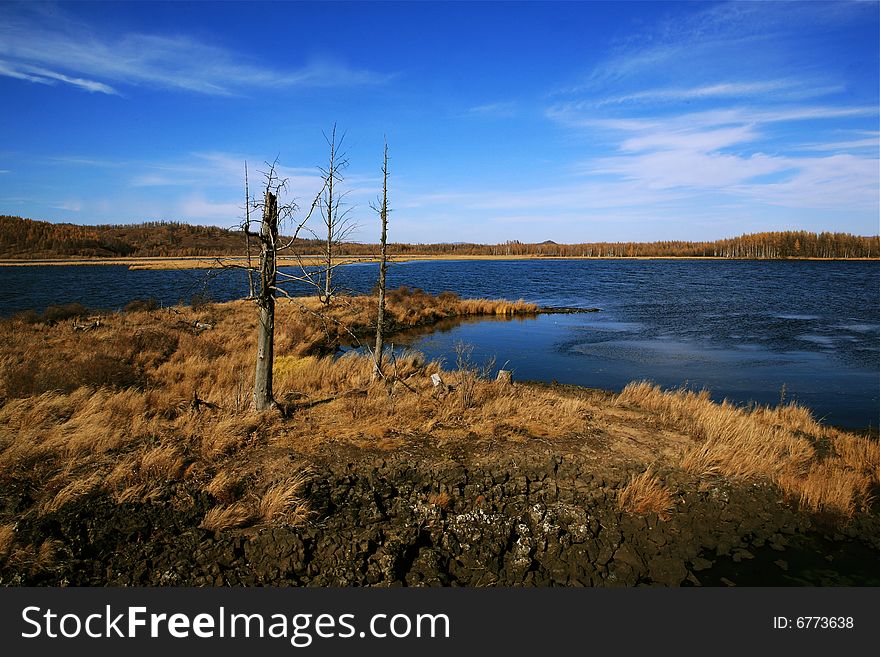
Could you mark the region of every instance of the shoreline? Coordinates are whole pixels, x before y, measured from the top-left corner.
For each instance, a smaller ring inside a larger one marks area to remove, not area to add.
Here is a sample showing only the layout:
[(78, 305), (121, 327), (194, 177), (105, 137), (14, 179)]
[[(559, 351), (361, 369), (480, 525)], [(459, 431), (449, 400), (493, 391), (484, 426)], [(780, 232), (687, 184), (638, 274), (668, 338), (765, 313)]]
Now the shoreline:
[[(178, 270), (240, 268), (246, 264), (247, 258), (243, 256), (172, 256), (166, 257), (89, 258), (4, 259), (0, 259), (0, 267), (57, 266), (126, 266), (131, 270)], [(445, 254), (391, 255), (390, 262), (439, 261), (518, 261), (525, 260), (620, 261), (635, 260), (730, 261), (771, 262), (815, 261), (820, 262), (879, 262), (880, 258), (732, 258), (720, 256), (554, 256), (530, 254), (526, 255), (467, 255)], [(300, 265), (314, 266), (322, 264), (323, 256), (315, 254), (295, 257), (279, 257), (279, 263), (287, 268)], [(379, 255), (341, 256), (334, 261), (341, 265), (379, 262)]]
[[(387, 339), (395, 342), (403, 336), (430, 334), (436, 331), (442, 324), (446, 326), (445, 330), (463, 323), (482, 322), (496, 320), (508, 320), (512, 318), (535, 318), (542, 315), (592, 314), (602, 312), (602, 308), (592, 307), (536, 306), (534, 310), (518, 311), (511, 315), (482, 314), (470, 315), (457, 315), (433, 318), (425, 322), (407, 325), (389, 325)], [(620, 389), (606, 388), (570, 383), (560, 383), (552, 377), (547, 379), (517, 378), (517, 383), (541, 389), (579, 390), (588, 393), (608, 395), (618, 395), (627, 384), (622, 385)], [(876, 440), (880, 439), (880, 428), (870, 422), (866, 424), (854, 424), (826, 423), (827, 427)], [(108, 316), (138, 312), (121, 309), (89, 307), (82, 307), (80, 315), (90, 321)], [(158, 312), (177, 309), (189, 309), (193, 306), (178, 303), (153, 307), (147, 312)], [(0, 322), (11, 321), (16, 317), (30, 312), (26, 309), (6, 316), (0, 315)], [(735, 406), (745, 408), (759, 403), (754, 400), (730, 402)], [(211, 302), (211, 305), (220, 305), (237, 304), (248, 299), (237, 299), (229, 301)], [(52, 326), (60, 322), (50, 318), (47, 325)], [(334, 355), (330, 352), (321, 352), (322, 356)], [(71, 316), (65, 315), (62, 321), (69, 320)], [(674, 391), (676, 387), (669, 387), (668, 391)], [(627, 383), (634, 383), (638, 379), (633, 379)], [(406, 346), (406, 341), (398, 343)], [(366, 337), (359, 334), (358, 338)], [(61, 311), (66, 307), (60, 306)]]

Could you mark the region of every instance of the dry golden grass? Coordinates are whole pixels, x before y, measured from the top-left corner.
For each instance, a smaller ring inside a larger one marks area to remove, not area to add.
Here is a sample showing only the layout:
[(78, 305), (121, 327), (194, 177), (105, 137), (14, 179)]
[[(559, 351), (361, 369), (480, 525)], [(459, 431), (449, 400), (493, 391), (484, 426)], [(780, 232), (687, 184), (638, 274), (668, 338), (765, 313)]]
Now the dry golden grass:
[[(761, 407), (754, 409), (739, 408), (727, 402), (713, 403), (706, 392), (696, 393), (684, 390), (666, 391), (646, 382), (629, 384), (617, 397), (617, 403), (647, 409), (663, 422), (685, 431), (698, 441), (682, 455), (680, 466), (699, 476), (720, 475), (741, 478), (766, 477), (809, 509), (831, 511), (848, 516), (860, 508), (867, 508), (871, 503), (870, 491), (880, 483), (880, 447), (874, 440), (845, 433), (817, 423), (808, 410), (796, 404), (774, 408)], [(827, 454), (816, 448), (826, 444)]]
[(880, 442), (841, 432), (836, 432), (833, 447), (834, 453), (840, 460), (845, 467), (862, 473), (867, 476), (873, 477), (874, 481), (880, 481)]
[(428, 503), (436, 506), (442, 509), (447, 509), (452, 499), (450, 495), (445, 491), (438, 493), (432, 493), (428, 495)]
[(13, 524), (2, 524), (0, 527), (0, 559), (6, 559), (11, 554), (15, 541), (15, 528)]
[(270, 487), (263, 495), (260, 500), (258, 510), (260, 518), (267, 524), (280, 523), (292, 526), (300, 525), (310, 514), (307, 503), (301, 499), (301, 492), (307, 478), (301, 474), (286, 479)]
[(145, 478), (162, 481), (172, 481), (180, 478), (183, 472), (184, 460), (177, 447), (172, 445), (154, 447), (141, 455), (139, 471)]
[[(250, 303), (241, 302), (104, 315), (95, 330), (75, 331), (78, 314), (47, 325), (24, 318), (4, 322), (6, 339), (0, 346), (0, 481), (40, 481), (36, 512), (48, 514), (92, 492), (104, 491), (120, 502), (160, 498), (169, 485), (189, 478), (222, 504), (206, 521), (209, 527), (235, 526), (258, 519), (268, 522), (300, 523), (309, 511), (296, 496), (302, 481), (289, 477), (290, 461), (266, 455), (272, 450), (300, 451), (329, 438), (371, 442), (380, 447), (395, 447), (401, 434), (418, 433), (438, 415), (453, 429), (463, 424), (451, 411), (452, 399), (433, 396), (427, 378), (440, 367), (415, 354), (396, 357), (390, 364), (386, 382), (374, 383), (370, 358), (353, 355), (338, 360), (328, 355), (342, 342), (370, 333), (375, 315), (374, 297), (339, 297), (327, 308), (313, 298), (278, 303), (276, 338), (275, 397), (290, 406), (292, 417), (250, 413), (256, 316)], [(449, 293), (433, 297), (419, 290), (390, 290), (386, 315), (393, 327), (407, 327), (463, 315), (533, 313), (538, 309), (530, 304), (461, 299)], [(245, 489), (260, 502), (251, 504), (236, 499)], [(405, 423), (396, 422), (399, 411), (410, 413)], [(211, 324), (211, 330), (199, 330), (196, 322)]]
[(7, 565), (17, 570), (26, 572), (33, 575), (49, 569), (54, 565), (58, 551), (63, 547), (62, 542), (51, 539), (47, 539), (38, 544), (10, 545), (5, 557), (0, 551), (0, 560), (5, 560)]
[(96, 473), (90, 473), (80, 478), (74, 478), (65, 485), (52, 497), (45, 500), (38, 508), (38, 512), (43, 515), (56, 511), (65, 505), (81, 497), (90, 493), (99, 487), (101, 482), (101, 477)]
[[(411, 438), (427, 436), (440, 440), (462, 438), (494, 440), (566, 437), (585, 434), (591, 423), (592, 405), (582, 399), (561, 399), (550, 390), (531, 390), (525, 395), (521, 386), (500, 384), (482, 379), (475, 372), (465, 372), (456, 377), (440, 370), (437, 363), (421, 364), (421, 357), (401, 358), (387, 381), (377, 383), (371, 379), (372, 363), (369, 358), (352, 354), (339, 359), (311, 359), (297, 363), (296, 375), (285, 367), (285, 375), (278, 379), (283, 390), (296, 385), (304, 396), (296, 402), (301, 410), (295, 411), (298, 422), (288, 423), (276, 438), (277, 444), (293, 448), (305, 449), (329, 440), (346, 440), (357, 445), (393, 448)], [(429, 375), (440, 372), (444, 380), (454, 381), (455, 389), (448, 392), (433, 386)], [(468, 380), (469, 403), (465, 406), (460, 397), (463, 378)]]
[(240, 475), (234, 470), (230, 468), (224, 469), (217, 473), (204, 488), (204, 491), (211, 495), (220, 502), (226, 504), (233, 502), (237, 498), (238, 489), (242, 483)]
[(250, 523), (254, 518), (253, 510), (246, 503), (238, 502), (233, 504), (214, 507), (208, 511), (203, 520), (200, 527), (208, 530), (218, 532), (242, 526)]
[(804, 507), (817, 511), (831, 511), (848, 516), (853, 514), (859, 506), (868, 506), (872, 501), (870, 497), (871, 479), (857, 471), (849, 468), (840, 459), (827, 459), (821, 462), (812, 463), (808, 471), (804, 475), (782, 474), (778, 483), (786, 490), (797, 497)]
[[(35, 491), (33, 513), (49, 514), (93, 492), (105, 492), (121, 502), (159, 499), (180, 482), (208, 493), (219, 504), (205, 518), (205, 527), (218, 530), (258, 522), (302, 522), (309, 511), (300, 497), (302, 482), (290, 474), (302, 470), (299, 457), (333, 442), (388, 451), (426, 437), (440, 445), (459, 440), (490, 443), (571, 440), (602, 434), (608, 459), (653, 463), (660, 455), (700, 476), (769, 477), (808, 508), (849, 513), (866, 506), (880, 475), (880, 447), (874, 442), (822, 426), (801, 406), (746, 410), (710, 401), (707, 393), (667, 392), (645, 383), (629, 385), (612, 403), (555, 389), (491, 382), (467, 362), (450, 364), (448, 370), (418, 354), (399, 355), (387, 363), (385, 380), (373, 381), (371, 358), (352, 353), (338, 359), (330, 355), (341, 341), (370, 334), (376, 307), (374, 297), (338, 298), (328, 309), (312, 298), (279, 303), (276, 324), (275, 396), (284, 412), (250, 412), (256, 320), (253, 304), (242, 302), (105, 315), (95, 331), (74, 331), (72, 318), (50, 326), (15, 320), (2, 323), (6, 339), (0, 345), (0, 485), (21, 485)], [(388, 316), (396, 329), (430, 323), (442, 318), (480, 314), (530, 314), (538, 309), (531, 304), (461, 299), (450, 292), (433, 297), (420, 291), (400, 289), (388, 294)], [(663, 424), (663, 445), (645, 426)], [(439, 373), (447, 386), (433, 387), (430, 375)], [(214, 327), (203, 331), (194, 326), (198, 320)]]
[[(517, 422), (513, 408), (521, 404), (512, 393), (500, 399), (495, 388), (466, 372), (480, 404), (492, 404), (485, 423), (476, 413), (464, 418), (453, 394), (437, 396), (428, 377), (441, 369), (438, 363), (425, 363), (421, 354), (399, 355), (389, 363), (386, 381), (374, 382), (370, 358), (354, 355), (338, 359), (328, 356), (340, 342), (371, 333), (375, 312), (374, 297), (342, 297), (326, 308), (313, 298), (278, 303), (275, 374), (275, 397), (288, 406), (290, 415), (249, 413), (253, 371), (252, 337), (257, 330), (253, 305), (244, 302), (103, 315), (99, 327), (86, 332), (73, 330), (78, 318), (62, 319), (50, 326), (23, 319), (5, 322), (8, 339), (0, 347), (0, 481), (41, 481), (35, 508), (39, 514), (48, 514), (93, 492), (104, 491), (120, 502), (160, 498), (169, 485), (188, 478), (223, 504), (206, 521), (209, 527), (235, 526), (260, 518), (267, 522), (300, 522), (309, 511), (296, 497), (299, 479), (289, 479), (290, 462), (264, 456), (272, 450), (305, 451), (330, 438), (392, 449), (409, 435), (421, 435), (433, 428), (450, 435), (476, 423), (478, 435), (494, 437), (507, 431), (493, 417), (502, 413), (511, 427)], [(403, 328), (463, 315), (533, 313), (537, 307), (519, 302), (463, 300), (449, 293), (433, 297), (417, 289), (389, 291), (387, 314), (392, 327)], [(244, 489), (261, 500), (257, 505), (237, 499)], [(196, 322), (208, 323), (214, 328), (199, 331)]]
[(663, 520), (668, 520), (675, 506), (672, 494), (653, 472), (649, 469), (638, 475), (634, 475), (629, 482), (618, 494), (618, 505), (620, 509), (638, 514), (655, 513)]
[(62, 546), (62, 542), (52, 539), (48, 539), (43, 541), (37, 551), (35, 559), (31, 567), (32, 570), (37, 572), (49, 569), (54, 564), (56, 555), (58, 551)]

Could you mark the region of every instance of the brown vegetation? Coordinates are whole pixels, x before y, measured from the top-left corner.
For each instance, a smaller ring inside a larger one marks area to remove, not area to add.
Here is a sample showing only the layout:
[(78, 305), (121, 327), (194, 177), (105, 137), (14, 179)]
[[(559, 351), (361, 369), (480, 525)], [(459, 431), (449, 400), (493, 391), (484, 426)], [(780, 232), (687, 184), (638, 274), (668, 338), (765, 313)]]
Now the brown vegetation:
[[(771, 481), (806, 509), (848, 516), (868, 507), (880, 479), (880, 448), (875, 441), (823, 426), (799, 406), (746, 409), (712, 402), (706, 393), (668, 391), (643, 383), (629, 385), (620, 395), (564, 387), (497, 383), (463, 359), (449, 371), (417, 354), (398, 355), (386, 364), (384, 379), (374, 380), (371, 358), (353, 352), (337, 359), (332, 353), (340, 342), (368, 334), (376, 311), (373, 297), (344, 298), (323, 310), (316, 299), (284, 301), (278, 307), (275, 379), (277, 410), (257, 414), (247, 411), (256, 320), (246, 302), (105, 315), (95, 330), (75, 331), (76, 318), (49, 324), (10, 319), (1, 326), (6, 337), (0, 348), (0, 486), (29, 491), (32, 506), (21, 513), (48, 514), (83, 496), (102, 491), (121, 503), (209, 494), (215, 505), (202, 520), (202, 527), (217, 531), (243, 525), (304, 522), (310, 511), (301, 496), (308, 472), (306, 464), (313, 453), (345, 446), (389, 451), (427, 440), (438, 446), (477, 445), (500, 450), (507, 444), (565, 442), (595, 451), (600, 461), (629, 464), (643, 473), (620, 493), (619, 504), (636, 513), (651, 511), (664, 517), (673, 510), (670, 493), (659, 472), (710, 482), (720, 478)], [(537, 309), (525, 303), (461, 300), (450, 294), (432, 297), (420, 291), (398, 290), (388, 294), (387, 318), (398, 329), (454, 315), (532, 313)], [(0, 554), (33, 568), (48, 567), (54, 547), (16, 545), (12, 515), (0, 516)], [(445, 385), (433, 386), (430, 374), (440, 374)], [(661, 470), (644, 472), (646, 465), (660, 463)], [(206, 331), (195, 327), (196, 321), (213, 326)], [(430, 503), (446, 504), (440, 492)]]
[(653, 412), (660, 422), (683, 431), (695, 439), (695, 444), (681, 454), (680, 467), (703, 478), (719, 475), (736, 478), (766, 479), (774, 482), (786, 493), (813, 511), (829, 511), (849, 516), (857, 510), (869, 507), (872, 502), (872, 491), (880, 482), (880, 445), (874, 440), (849, 434), (817, 422), (806, 408), (793, 404), (776, 407), (741, 408), (726, 402), (718, 404), (711, 401), (706, 390), (698, 393), (687, 390), (664, 391), (646, 381), (629, 384), (617, 398), (619, 404), (636, 406)]
[[(385, 381), (373, 381), (371, 359), (353, 354), (337, 360), (332, 354), (340, 343), (369, 332), (376, 301), (365, 297), (340, 299), (328, 309), (307, 298), (279, 304), (278, 353), (275, 369), (277, 395), (287, 416), (280, 413), (252, 414), (246, 411), (249, 382), (252, 377), (251, 338), (257, 327), (246, 302), (103, 315), (94, 331), (75, 331), (80, 315), (52, 322), (19, 317), (2, 323), (6, 339), (0, 349), (0, 485), (35, 485), (34, 513), (50, 514), (72, 501), (96, 491), (108, 492), (119, 502), (157, 499), (182, 482), (211, 494), (218, 504), (203, 521), (204, 528), (219, 529), (257, 522), (297, 524), (309, 515), (298, 494), (304, 481), (296, 455), (328, 440), (339, 439), (390, 446), (403, 431), (419, 432), (439, 417), (452, 431), (463, 424), (456, 406), (432, 395), (427, 375), (440, 369), (417, 355), (392, 358)], [(400, 289), (389, 294), (388, 315), (393, 326), (412, 326), (455, 315), (533, 313), (538, 309), (530, 304), (460, 299), (451, 294), (432, 297), (418, 290)], [(0, 549), (12, 544), (9, 530), (0, 533)], [(399, 422), (396, 414), (411, 407), (407, 421)], [(450, 410), (437, 416), (436, 409), (448, 406)], [(200, 322), (214, 327), (206, 330), (195, 326)]]
[(634, 475), (626, 486), (620, 492), (618, 496), (618, 504), (620, 509), (639, 514), (655, 513), (663, 520), (668, 520), (671, 512), (675, 505), (670, 491), (650, 469), (639, 475)]

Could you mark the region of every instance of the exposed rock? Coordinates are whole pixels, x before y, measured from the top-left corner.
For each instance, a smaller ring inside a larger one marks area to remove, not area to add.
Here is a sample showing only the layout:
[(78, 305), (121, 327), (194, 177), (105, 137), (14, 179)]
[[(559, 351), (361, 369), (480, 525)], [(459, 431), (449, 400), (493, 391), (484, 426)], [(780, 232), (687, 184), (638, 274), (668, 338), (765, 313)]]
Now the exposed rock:
[[(315, 515), (304, 527), (248, 528), (215, 533), (197, 528), (214, 502), (203, 492), (170, 489), (164, 501), (118, 504), (101, 493), (81, 498), (46, 516), (24, 516), (16, 527), (16, 544), (40, 545), (47, 538), (59, 543), (55, 564), (41, 571), (25, 571), (0, 562), (0, 585), (221, 586), (225, 585), (408, 586), (485, 585), (520, 586), (619, 586), (718, 583), (732, 585), (734, 580), (711, 576), (716, 555), (730, 554), (733, 562), (749, 561), (762, 550), (786, 549), (793, 532), (802, 532), (808, 520), (782, 503), (775, 489), (728, 486), (700, 492), (695, 484), (685, 491), (686, 504), (679, 505), (669, 520), (629, 514), (617, 508), (617, 490), (629, 475), (606, 464), (600, 471), (588, 456), (535, 452), (455, 458), (441, 454), (414, 460), (411, 455), (366, 452), (315, 460), (304, 493)], [(850, 524), (862, 541), (878, 541), (877, 517), (868, 515)], [(1, 509), (17, 509), (27, 492), (8, 488), (0, 493)], [(777, 554), (773, 572), (782, 573), (788, 566)]]

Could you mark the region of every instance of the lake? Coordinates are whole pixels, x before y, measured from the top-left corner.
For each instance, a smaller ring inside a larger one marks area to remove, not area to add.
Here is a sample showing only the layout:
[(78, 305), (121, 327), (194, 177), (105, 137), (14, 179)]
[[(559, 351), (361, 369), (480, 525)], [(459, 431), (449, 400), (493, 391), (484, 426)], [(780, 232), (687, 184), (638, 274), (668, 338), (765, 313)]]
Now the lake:
[[(880, 405), (880, 262), (632, 260), (520, 260), (516, 261), (413, 261), (393, 264), (389, 270), (389, 287), (407, 285), (435, 293), (450, 289), (464, 297), (519, 298), (545, 306), (599, 307), (602, 312), (572, 315), (542, 315), (537, 318), (464, 322), (431, 333), (396, 337), (395, 341), (454, 364), (456, 342), (472, 344), (474, 360), (496, 359), (496, 364), (513, 370), (516, 379), (554, 381), (616, 390), (635, 379), (649, 379), (665, 387), (708, 388), (715, 399), (727, 398), (740, 403), (778, 403), (784, 385), (786, 399), (804, 403), (828, 423), (852, 427), (879, 426)], [(96, 308), (118, 309), (131, 299), (152, 296), (165, 306), (200, 295), (220, 301), (243, 297), (247, 286), (241, 271), (224, 271), (210, 276), (203, 270), (163, 271), (131, 271), (123, 266), (0, 267), (0, 315), (7, 316), (19, 310), (73, 302)], [(367, 292), (376, 283), (377, 264), (354, 264), (337, 270), (338, 282), (353, 292)]]

